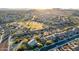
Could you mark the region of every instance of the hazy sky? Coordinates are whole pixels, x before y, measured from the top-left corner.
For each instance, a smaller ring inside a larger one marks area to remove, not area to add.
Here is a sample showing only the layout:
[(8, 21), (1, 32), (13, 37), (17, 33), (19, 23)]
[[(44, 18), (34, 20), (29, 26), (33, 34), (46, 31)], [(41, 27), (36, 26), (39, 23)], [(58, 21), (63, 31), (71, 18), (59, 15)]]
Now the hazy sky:
[(79, 7), (79, 0), (0, 0), (0, 8), (35, 8), (40, 9), (53, 8), (73, 8), (78, 9)]

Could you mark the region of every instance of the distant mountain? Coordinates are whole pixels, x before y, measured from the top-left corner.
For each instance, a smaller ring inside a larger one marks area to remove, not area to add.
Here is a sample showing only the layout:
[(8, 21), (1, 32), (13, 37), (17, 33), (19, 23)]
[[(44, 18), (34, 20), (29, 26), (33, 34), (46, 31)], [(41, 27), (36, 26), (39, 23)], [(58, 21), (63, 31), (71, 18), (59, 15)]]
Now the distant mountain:
[(63, 16), (79, 16), (79, 10), (73, 9), (48, 9), (42, 10), (36, 9), (38, 10), (34, 9), (36, 10), (32, 10), (28, 11), (32, 14), (39, 15), (39, 14), (44, 15), (50, 15)]
[(17, 20), (22, 19), (23, 19), (23, 18), (27, 20), (28, 18), (30, 20), (33, 16), (37, 16), (39, 20), (40, 19), (47, 19), (48, 21), (48, 19), (53, 17), (54, 16), (79, 16), (79, 10), (77, 9), (62, 9), (58, 8), (50, 9), (26, 9), (28, 8), (23, 9), (19, 8), (21, 9), (11, 9), (1, 8), (0, 11), (0, 22), (7, 21), (11, 21), (19, 19)]
[(33, 15), (40, 15), (38, 14), (43, 15), (55, 15), (64, 16), (68, 16), (72, 15), (75, 16), (79, 16), (79, 10), (77, 9), (61, 9), (57, 8), (51, 9), (26, 9), (28, 8), (23, 9), (19, 8), (20, 9), (16, 8), (18, 9), (11, 9), (1, 8), (0, 11), (0, 13), (10, 13), (8, 14), (13, 13), (13, 14), (16, 13), (22, 13), (20, 14), (24, 13), (23, 14), (27, 13)]

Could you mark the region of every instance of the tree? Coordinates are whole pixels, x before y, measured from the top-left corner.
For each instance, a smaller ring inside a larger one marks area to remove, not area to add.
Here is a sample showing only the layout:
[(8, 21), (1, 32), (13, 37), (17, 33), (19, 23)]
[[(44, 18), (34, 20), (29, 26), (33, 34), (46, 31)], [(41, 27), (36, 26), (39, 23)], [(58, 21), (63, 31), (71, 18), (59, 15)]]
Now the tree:
[(48, 45), (49, 45), (53, 43), (53, 41), (48, 39), (46, 41), (47, 46)]
[(25, 44), (24, 44), (20, 45), (21, 46), (17, 49), (20, 51), (22, 51), (26, 49), (27, 48)]
[(41, 43), (37, 43), (39, 48), (43, 47), (43, 44)]

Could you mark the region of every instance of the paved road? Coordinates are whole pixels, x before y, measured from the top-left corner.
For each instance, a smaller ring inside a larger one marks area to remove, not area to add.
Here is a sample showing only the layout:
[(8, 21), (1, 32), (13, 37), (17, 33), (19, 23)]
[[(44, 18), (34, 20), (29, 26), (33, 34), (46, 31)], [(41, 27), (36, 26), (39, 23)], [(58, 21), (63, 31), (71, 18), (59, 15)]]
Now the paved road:
[(17, 51), (18, 48), (22, 45), (23, 41), (20, 42), (20, 43), (16, 45), (17, 46), (13, 48), (13, 51)]
[(66, 39), (64, 39), (54, 44), (52, 44), (48, 46), (46, 46), (40, 49), (40, 51), (48, 51), (48, 50), (62, 45), (69, 42), (70, 41), (74, 40), (75, 38), (79, 38), (79, 34), (77, 34), (73, 36)]
[(77, 47), (73, 50), (75, 51), (79, 51), (79, 47)]

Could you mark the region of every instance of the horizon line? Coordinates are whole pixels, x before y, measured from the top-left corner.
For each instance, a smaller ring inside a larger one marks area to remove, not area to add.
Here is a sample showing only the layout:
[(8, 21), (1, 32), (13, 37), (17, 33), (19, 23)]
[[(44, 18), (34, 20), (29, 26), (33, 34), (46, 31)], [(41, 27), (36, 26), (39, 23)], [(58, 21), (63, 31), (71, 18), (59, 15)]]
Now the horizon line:
[(26, 10), (34, 9), (38, 10), (39, 9), (39, 10), (50, 9), (70, 9), (75, 10), (79, 10), (79, 8), (43, 8), (45, 9), (41, 8), (1, 8), (0, 9), (8, 9), (15, 10), (19, 10), (28, 9)]

